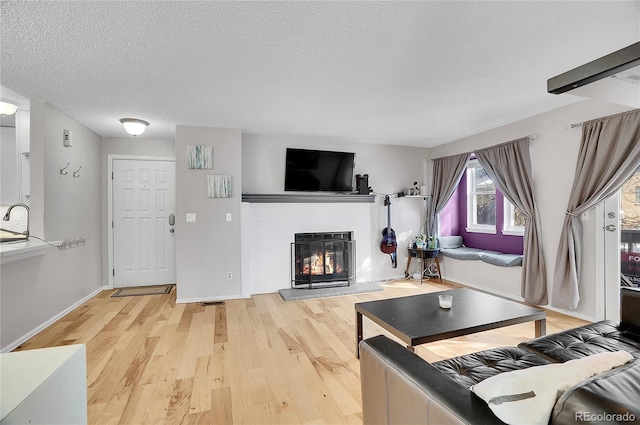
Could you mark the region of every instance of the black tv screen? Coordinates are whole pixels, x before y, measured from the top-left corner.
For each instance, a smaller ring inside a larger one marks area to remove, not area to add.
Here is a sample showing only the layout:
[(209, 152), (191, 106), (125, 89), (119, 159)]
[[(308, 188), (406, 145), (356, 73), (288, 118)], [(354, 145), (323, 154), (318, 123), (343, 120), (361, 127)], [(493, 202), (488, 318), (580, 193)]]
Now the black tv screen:
[(286, 155), (285, 184), (285, 191), (318, 191), (341, 192), (353, 192), (354, 153), (287, 148)]

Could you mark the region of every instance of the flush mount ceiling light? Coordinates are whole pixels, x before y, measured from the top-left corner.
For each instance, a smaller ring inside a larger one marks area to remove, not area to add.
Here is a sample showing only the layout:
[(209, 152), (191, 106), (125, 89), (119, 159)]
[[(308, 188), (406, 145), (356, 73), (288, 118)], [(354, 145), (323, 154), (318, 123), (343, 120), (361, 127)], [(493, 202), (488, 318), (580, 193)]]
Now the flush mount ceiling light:
[(0, 101), (0, 114), (3, 115), (12, 115), (17, 111), (18, 107), (16, 104), (10, 102), (4, 101)]
[(131, 135), (135, 137), (142, 134), (145, 130), (149, 123), (143, 120), (131, 118), (123, 118), (119, 120), (123, 125), (126, 131)]

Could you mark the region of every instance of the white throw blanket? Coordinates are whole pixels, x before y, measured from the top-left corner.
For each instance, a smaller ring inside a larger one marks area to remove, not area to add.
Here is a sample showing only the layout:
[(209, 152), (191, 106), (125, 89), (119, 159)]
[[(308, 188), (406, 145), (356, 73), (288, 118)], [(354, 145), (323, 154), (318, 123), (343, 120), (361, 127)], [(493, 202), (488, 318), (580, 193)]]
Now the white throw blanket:
[(573, 360), (562, 363), (539, 366), (499, 374), (489, 378), (471, 387), (472, 391), (485, 401), (499, 419), (508, 424), (547, 424), (554, 406), (559, 396), (565, 391), (576, 384), (595, 375), (605, 372), (633, 360), (633, 356), (627, 352), (620, 351), (595, 354), (585, 358)]

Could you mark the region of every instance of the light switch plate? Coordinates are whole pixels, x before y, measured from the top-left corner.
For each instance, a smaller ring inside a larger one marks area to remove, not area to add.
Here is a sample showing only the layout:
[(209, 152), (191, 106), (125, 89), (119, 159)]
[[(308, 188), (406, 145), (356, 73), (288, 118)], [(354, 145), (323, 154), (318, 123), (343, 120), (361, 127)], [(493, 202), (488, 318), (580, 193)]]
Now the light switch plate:
[(196, 213), (187, 213), (186, 216), (186, 222), (190, 223), (191, 222), (196, 222)]
[(63, 143), (64, 147), (72, 147), (72, 134), (70, 130), (64, 129), (63, 132)]

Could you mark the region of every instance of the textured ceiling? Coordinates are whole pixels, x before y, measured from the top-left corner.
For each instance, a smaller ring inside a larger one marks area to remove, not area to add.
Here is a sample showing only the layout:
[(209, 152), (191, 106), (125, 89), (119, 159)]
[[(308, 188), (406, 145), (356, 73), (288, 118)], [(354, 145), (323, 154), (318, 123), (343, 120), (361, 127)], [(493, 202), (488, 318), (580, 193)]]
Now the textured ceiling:
[(326, 2), (88, 1), (1, 1), (1, 85), (34, 100), (45, 100), (106, 138), (127, 136), (117, 119), (130, 116), (151, 122), (143, 138), (174, 139), (175, 124), (239, 128), (248, 133), (312, 135), (363, 142), (423, 146), (436, 145), (581, 100), (578, 96), (546, 94), (546, 79), (640, 40), (640, 1), (498, 2)]

